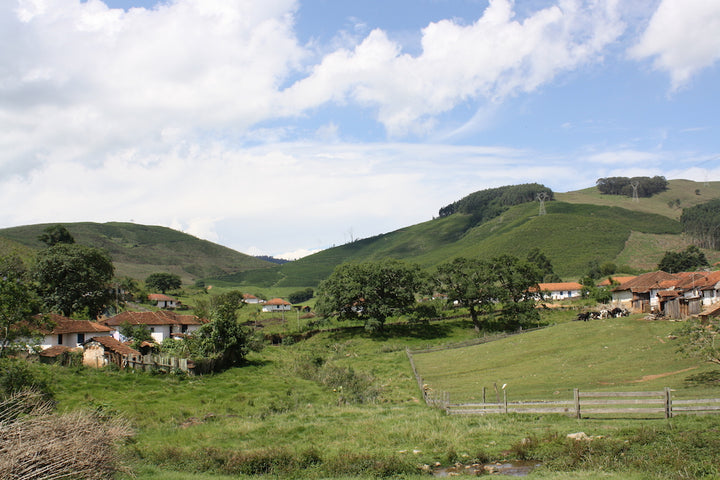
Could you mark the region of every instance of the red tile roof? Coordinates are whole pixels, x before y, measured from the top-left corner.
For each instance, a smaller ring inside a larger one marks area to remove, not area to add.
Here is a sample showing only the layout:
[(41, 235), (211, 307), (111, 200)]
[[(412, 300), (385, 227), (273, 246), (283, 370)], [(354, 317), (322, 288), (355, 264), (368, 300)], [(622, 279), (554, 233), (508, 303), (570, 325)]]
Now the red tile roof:
[(612, 289), (614, 291), (624, 291), (628, 290), (639, 293), (648, 292), (652, 289), (661, 289), (661, 282), (668, 280), (676, 280), (678, 277), (663, 271), (657, 271), (648, 273), (642, 274)]
[(60, 345), (56, 345), (48, 348), (39, 353), (39, 356), (46, 357), (55, 357), (69, 351), (74, 350), (71, 348), (66, 346)]
[(613, 281), (619, 284), (622, 284), (636, 278), (635, 276), (610, 276), (609, 278), (605, 279), (597, 284), (597, 286), (609, 286), (613, 283), (610, 282)]
[(116, 327), (121, 325), (126, 322), (132, 325), (202, 325), (208, 321), (193, 315), (181, 315), (176, 313), (162, 310), (154, 312), (123, 312), (107, 319), (103, 320), (104, 324), (109, 326)]
[(561, 291), (576, 290), (580, 290), (584, 287), (580, 283), (576, 282), (559, 282), (555, 283), (540, 283), (539, 286), (541, 291)]
[(147, 298), (151, 301), (175, 301), (175, 299), (169, 296), (162, 294), (149, 294)]
[(291, 305), (289, 302), (284, 300), (280, 298), (275, 298), (266, 302), (266, 305)]
[(40, 331), (46, 335), (70, 334), (77, 333), (99, 333), (104, 332), (108, 333), (112, 331), (112, 329), (99, 323), (86, 320), (76, 320), (55, 314), (50, 314), (46, 315), (56, 326), (50, 331), (46, 329)]
[(137, 351), (119, 341), (113, 337), (109, 336), (92, 337), (88, 342), (93, 341), (101, 344), (107, 350), (124, 355), (140, 355), (140, 352)]

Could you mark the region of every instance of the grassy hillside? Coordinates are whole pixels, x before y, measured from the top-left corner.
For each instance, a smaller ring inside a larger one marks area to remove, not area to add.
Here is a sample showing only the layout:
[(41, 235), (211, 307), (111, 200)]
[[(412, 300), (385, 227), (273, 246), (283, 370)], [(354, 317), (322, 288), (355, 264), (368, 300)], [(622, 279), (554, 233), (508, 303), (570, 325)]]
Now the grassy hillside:
[[(634, 211), (658, 214), (678, 220), (684, 208), (703, 203), (715, 198), (720, 198), (720, 182), (697, 182), (679, 179), (681, 180), (670, 180), (668, 190), (648, 198), (640, 198), (638, 202), (634, 202), (630, 197), (614, 195), (603, 195), (594, 187), (571, 192), (554, 194), (557, 201), (572, 203), (579, 203), (619, 207)], [(675, 201), (680, 200), (679, 207)], [(673, 206), (669, 206), (669, 202), (673, 202)]]
[(458, 349), (415, 355), (415, 363), (425, 382), (435, 389), (449, 392), (454, 401), (479, 401), (482, 387), (506, 384), (511, 400), (550, 400), (557, 397), (565, 400), (572, 397), (573, 388), (592, 391), (616, 391), (661, 390), (666, 386), (675, 390), (678, 397), (685, 395), (716, 395), (716, 387), (702, 390), (685, 382), (690, 376), (713, 370), (713, 365), (699, 363), (697, 359), (685, 357), (678, 353), (678, 340), (671, 335), (679, 326), (669, 322), (650, 322), (637, 317), (628, 317), (585, 322), (572, 322), (486, 344)]
[[(680, 199), (680, 206), (690, 206), (720, 197), (720, 182), (700, 183), (684, 180), (670, 180), (668, 191), (634, 202), (631, 198), (598, 194), (596, 187), (575, 192), (555, 194), (556, 201), (546, 203), (547, 215), (539, 216), (538, 204), (534, 202), (512, 206), (498, 217), (478, 225), (476, 215), (458, 213), (330, 249), (285, 265), (261, 272), (244, 272), (224, 279), (228, 281), (261, 286), (299, 286), (316, 285), (330, 274), (334, 267), (344, 262), (376, 260), (390, 257), (415, 262), (430, 269), (457, 256), (473, 256), (488, 258), (506, 253), (522, 257), (533, 247), (539, 247), (553, 263), (556, 273), (567, 279), (576, 279), (587, 272), (589, 261), (611, 262), (637, 270), (649, 270), (655, 268), (665, 251), (685, 248), (689, 243), (682, 235), (678, 220), (681, 210), (675, 201)], [(720, 259), (719, 252), (705, 251), (711, 263)]]
[[(218, 276), (251, 269), (262, 269), (272, 266), (272, 264), (218, 245), (166, 227), (140, 225), (131, 223), (96, 223), (85, 222), (63, 224), (73, 236), (78, 243), (101, 248), (109, 253), (115, 265), (117, 277), (128, 276), (143, 280), (151, 273), (160, 271), (178, 274), (186, 283), (198, 278)], [(39, 224), (27, 226), (0, 229), (0, 239), (7, 239), (32, 250), (44, 248), (44, 244), (38, 240), (38, 236), (51, 224)], [(4, 245), (0, 242), (0, 252), (5, 253)]]

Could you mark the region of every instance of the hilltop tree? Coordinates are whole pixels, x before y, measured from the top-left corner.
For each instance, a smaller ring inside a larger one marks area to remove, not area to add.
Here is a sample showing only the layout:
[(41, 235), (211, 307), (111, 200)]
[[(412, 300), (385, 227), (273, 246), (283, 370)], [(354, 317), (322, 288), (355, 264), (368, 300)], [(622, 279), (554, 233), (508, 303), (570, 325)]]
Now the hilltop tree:
[(153, 273), (146, 278), (145, 283), (148, 288), (161, 291), (164, 295), (168, 290), (172, 290), (180, 288), (182, 284), (181, 278), (178, 275), (169, 273)]
[(478, 333), (481, 329), (479, 314), (488, 313), (494, 309), (494, 301), (499, 295), (497, 287), (497, 277), (490, 263), (482, 260), (459, 257), (452, 261), (439, 266), (435, 277), (436, 287), (439, 293), (447, 295), (447, 301), (452, 304), (456, 302), (468, 308), (474, 328)]
[(326, 317), (335, 316), (341, 319), (363, 320), (367, 329), (382, 331), (387, 318), (412, 312), (416, 302), (416, 295), (424, 285), (423, 279), (419, 267), (396, 260), (383, 260), (385, 261), (358, 263), (348, 263), (339, 265), (327, 279), (320, 284), (318, 291), (317, 313)]
[(537, 266), (541, 273), (543, 282), (560, 282), (561, 278), (555, 273), (552, 263), (542, 251), (538, 247), (534, 247), (527, 255), (527, 261)]
[(42, 234), (37, 238), (49, 247), (59, 244), (71, 244), (75, 243), (74, 237), (70, 233), (65, 226), (59, 224), (57, 225), (51, 226), (44, 229)]
[(82, 312), (92, 319), (101, 313), (105, 307), (113, 301), (113, 297), (110, 283), (113, 277), (114, 269), (113, 263), (107, 253), (100, 249), (76, 244), (66, 244), (60, 243), (38, 253), (36, 264), (33, 271), (33, 277), (37, 284), (38, 292), (45, 306), (49, 309), (60, 313), (65, 316)]

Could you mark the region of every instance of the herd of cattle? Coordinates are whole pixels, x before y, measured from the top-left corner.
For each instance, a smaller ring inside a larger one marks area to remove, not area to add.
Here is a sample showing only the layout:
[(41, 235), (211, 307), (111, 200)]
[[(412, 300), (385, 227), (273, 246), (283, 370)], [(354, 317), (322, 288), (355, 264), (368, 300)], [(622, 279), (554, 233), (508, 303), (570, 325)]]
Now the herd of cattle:
[(615, 307), (611, 309), (605, 309), (598, 311), (582, 312), (578, 314), (575, 320), (578, 321), (586, 321), (596, 319), (601, 319), (615, 317), (615, 318), (620, 317), (628, 316), (630, 313), (630, 311), (624, 308)]

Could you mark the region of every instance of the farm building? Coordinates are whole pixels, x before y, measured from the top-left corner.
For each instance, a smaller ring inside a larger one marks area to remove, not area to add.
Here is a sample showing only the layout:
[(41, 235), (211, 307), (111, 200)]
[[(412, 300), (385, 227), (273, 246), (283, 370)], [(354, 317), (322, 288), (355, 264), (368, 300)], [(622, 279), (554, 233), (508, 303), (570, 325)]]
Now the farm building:
[(127, 365), (129, 356), (140, 356), (139, 352), (124, 344), (112, 337), (104, 336), (102, 337), (94, 337), (88, 340), (83, 346), (83, 364), (90, 367), (99, 368), (113, 363), (119, 367), (123, 368)]
[(41, 330), (40, 333), (43, 334), (43, 339), (40, 345), (44, 350), (56, 346), (62, 346), (70, 348), (75, 348), (79, 347), (85, 342), (86, 338), (90, 338), (94, 336), (110, 336), (113, 330), (107, 326), (94, 322), (86, 320), (76, 320), (55, 314), (48, 314), (49, 319), (55, 326), (50, 330)]
[(169, 296), (162, 294), (148, 294), (148, 300), (155, 303), (158, 308), (177, 308), (180, 304), (180, 302), (173, 298)]
[(292, 309), (292, 305), (288, 302), (282, 299), (278, 298), (274, 298), (266, 302), (263, 306), (262, 311), (265, 312), (280, 312), (289, 311)]
[(181, 315), (174, 312), (166, 311), (157, 311), (155, 312), (123, 312), (119, 314), (101, 321), (105, 325), (114, 329), (113, 337), (120, 341), (124, 341), (118, 330), (120, 326), (127, 322), (131, 325), (146, 325), (150, 330), (151, 336), (157, 343), (161, 343), (164, 339), (185, 334), (191, 333), (208, 321), (193, 315)]
[(575, 282), (561, 282), (557, 283), (540, 283), (539, 286), (540, 291), (545, 293), (543, 294), (553, 300), (561, 300), (580, 297), (583, 286), (579, 283)]

